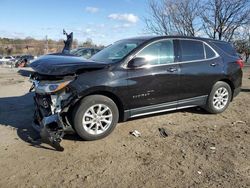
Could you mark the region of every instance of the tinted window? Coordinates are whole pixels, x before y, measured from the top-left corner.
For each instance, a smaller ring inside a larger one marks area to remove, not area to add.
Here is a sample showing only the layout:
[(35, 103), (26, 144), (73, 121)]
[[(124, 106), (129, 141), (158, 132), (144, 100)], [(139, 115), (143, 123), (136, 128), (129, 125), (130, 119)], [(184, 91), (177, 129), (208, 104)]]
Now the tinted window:
[(215, 45), (228, 54), (233, 56), (237, 56), (237, 53), (233, 46), (229, 43), (223, 42), (216, 42), (218, 41), (212, 43), (216, 44)]
[(200, 60), (205, 58), (204, 53), (203, 43), (199, 41), (185, 40), (180, 40), (180, 45), (182, 53), (182, 61), (189, 61), (196, 60)]
[(204, 47), (205, 45), (206, 59), (215, 57), (216, 55), (214, 51), (208, 46), (205, 44)]
[(162, 41), (154, 43), (150, 45), (145, 48), (140, 52), (137, 55), (137, 57), (141, 57), (146, 59), (151, 65), (163, 64), (172, 63), (174, 62), (174, 52), (173, 41), (171, 40), (165, 40), (167, 41)]

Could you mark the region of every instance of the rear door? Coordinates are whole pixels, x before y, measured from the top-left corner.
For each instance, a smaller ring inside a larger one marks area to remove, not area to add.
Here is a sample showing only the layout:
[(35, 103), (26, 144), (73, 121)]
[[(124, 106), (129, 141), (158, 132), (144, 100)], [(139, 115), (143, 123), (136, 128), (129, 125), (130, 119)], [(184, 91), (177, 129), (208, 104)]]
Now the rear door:
[(207, 96), (210, 92), (212, 87), (216, 80), (220, 78), (223, 72), (223, 64), (218, 54), (205, 42), (199, 40), (187, 39), (179, 39), (178, 42), (178, 48), (180, 52), (180, 95), (180, 99), (179, 104), (182, 105), (182, 103), (187, 103), (186, 106), (190, 102), (192, 103), (196, 101), (201, 103), (205, 101)]
[(145, 67), (134, 69), (128, 69), (128, 82), (129, 104), (129, 108), (131, 109), (143, 107), (151, 105), (152, 108), (147, 110), (154, 110), (159, 109), (160, 105), (158, 104), (169, 103), (168, 105), (162, 105), (161, 108), (163, 109), (167, 107), (170, 108), (176, 108), (178, 97), (179, 99), (179, 71), (180, 73), (179, 65), (175, 63), (175, 44), (174, 40), (162, 40), (160, 41), (154, 42), (149, 45), (140, 51), (134, 58), (138, 57), (147, 59), (149, 64)]

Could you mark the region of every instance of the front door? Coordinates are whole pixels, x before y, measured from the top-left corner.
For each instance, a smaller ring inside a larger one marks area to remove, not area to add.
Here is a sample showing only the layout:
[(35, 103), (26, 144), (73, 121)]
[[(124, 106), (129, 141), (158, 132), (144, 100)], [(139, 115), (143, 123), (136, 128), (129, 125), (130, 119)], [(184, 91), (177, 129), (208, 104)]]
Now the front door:
[(175, 61), (175, 55), (174, 40), (162, 40), (151, 43), (140, 51), (134, 58), (143, 58), (147, 60), (148, 64), (144, 67), (128, 69), (128, 91), (130, 98), (128, 104), (129, 109), (136, 109), (132, 111), (132, 116), (135, 114), (146, 113), (150, 111), (159, 110), (169, 108), (173, 109), (176, 108), (178, 97), (179, 99), (179, 74), (180, 70), (179, 65), (174, 63)]

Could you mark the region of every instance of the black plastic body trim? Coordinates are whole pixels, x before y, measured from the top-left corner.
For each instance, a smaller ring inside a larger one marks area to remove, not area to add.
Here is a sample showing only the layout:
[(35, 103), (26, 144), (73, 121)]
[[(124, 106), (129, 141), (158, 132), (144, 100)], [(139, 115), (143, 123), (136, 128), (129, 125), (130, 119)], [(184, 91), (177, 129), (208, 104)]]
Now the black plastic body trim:
[(133, 109), (125, 111), (126, 116), (125, 114), (126, 119), (152, 114), (158, 113), (175, 110), (180, 109), (197, 106), (202, 106), (206, 104), (207, 99), (208, 95), (203, 95), (205, 96), (201, 96), (183, 100), (165, 103), (138, 108)]

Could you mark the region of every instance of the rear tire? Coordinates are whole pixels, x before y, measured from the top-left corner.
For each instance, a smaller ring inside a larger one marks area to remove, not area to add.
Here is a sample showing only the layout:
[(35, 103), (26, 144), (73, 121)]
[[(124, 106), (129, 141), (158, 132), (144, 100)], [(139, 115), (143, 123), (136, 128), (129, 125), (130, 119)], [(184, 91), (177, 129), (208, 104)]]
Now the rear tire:
[(232, 96), (232, 92), (231, 88), (227, 83), (222, 81), (219, 81), (215, 83), (209, 95), (205, 108), (208, 112), (214, 114), (221, 113), (226, 110), (231, 100)]
[(84, 140), (88, 141), (100, 139), (105, 137), (109, 135), (114, 129), (118, 121), (119, 117), (119, 112), (117, 107), (115, 103), (109, 98), (105, 96), (99, 95), (91, 95), (84, 98), (77, 107), (77, 108), (73, 116), (74, 127), (78, 135)]

